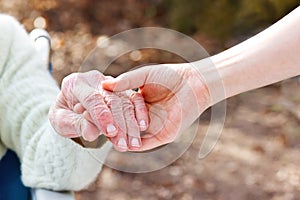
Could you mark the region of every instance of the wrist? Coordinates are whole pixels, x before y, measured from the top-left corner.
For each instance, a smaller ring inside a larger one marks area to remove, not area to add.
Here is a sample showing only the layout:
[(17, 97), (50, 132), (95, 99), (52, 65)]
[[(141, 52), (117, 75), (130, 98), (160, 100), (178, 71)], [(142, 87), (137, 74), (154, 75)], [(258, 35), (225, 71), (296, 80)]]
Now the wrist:
[(204, 78), (197, 68), (194, 64), (195, 63), (182, 63), (184, 64), (180, 64), (181, 69), (183, 69), (183, 77), (188, 85), (188, 86), (193, 92), (200, 114), (205, 110), (212, 105), (211, 102), (211, 97), (208, 86)]
[[(203, 98), (204, 87), (205, 85), (208, 101), (208, 107), (209, 107), (225, 99), (226, 99), (225, 88), (224, 90), (223, 82), (218, 70), (210, 58), (206, 58), (198, 61), (193, 62), (189, 64), (192, 67), (195, 74), (195, 80), (199, 80), (192, 83), (196, 89), (198, 99), (201, 101), (201, 98)], [(200, 83), (200, 87), (199, 89), (199, 85)]]

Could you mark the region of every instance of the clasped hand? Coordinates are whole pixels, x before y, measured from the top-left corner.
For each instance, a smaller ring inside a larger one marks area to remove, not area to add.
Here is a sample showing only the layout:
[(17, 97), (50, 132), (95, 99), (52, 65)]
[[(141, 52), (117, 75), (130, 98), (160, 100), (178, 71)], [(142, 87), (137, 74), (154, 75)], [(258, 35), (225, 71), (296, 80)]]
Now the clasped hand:
[(102, 89), (101, 85), (101, 81), (111, 79), (111, 77), (105, 76), (96, 70), (84, 73), (75, 73), (68, 76), (62, 81), (61, 91), (58, 95), (56, 101), (49, 111), (49, 118), (52, 125), (57, 132), (64, 137), (73, 138), (81, 137), (87, 141), (93, 141), (103, 134), (112, 142), (117, 151), (138, 150), (141, 144), (140, 132), (147, 129), (149, 122), (148, 112), (142, 96), (137, 92), (130, 90), (122, 92), (110, 92)]
[[(148, 66), (125, 73), (116, 78), (105, 77), (99, 72), (95, 71), (73, 74), (65, 78), (63, 82), (61, 91), (54, 106), (51, 108), (49, 113), (50, 121), (57, 132), (66, 137), (77, 137), (81, 136), (86, 140), (91, 141), (96, 139), (99, 135), (103, 134), (113, 143), (115, 148), (120, 151), (142, 151), (151, 149), (174, 141), (178, 135), (193, 123), (199, 116), (202, 112), (210, 106), (210, 95), (207, 86), (198, 71), (190, 64), (172, 64), (152, 66)], [(131, 90), (131, 88), (140, 88), (139, 93)], [(144, 131), (142, 137), (140, 131)]]

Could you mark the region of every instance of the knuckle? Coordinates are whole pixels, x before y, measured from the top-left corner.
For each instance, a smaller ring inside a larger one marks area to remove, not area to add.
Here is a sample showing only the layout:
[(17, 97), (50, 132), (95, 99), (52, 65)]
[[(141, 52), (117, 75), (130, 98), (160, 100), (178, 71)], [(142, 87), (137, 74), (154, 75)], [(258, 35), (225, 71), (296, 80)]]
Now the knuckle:
[(83, 73), (85, 77), (86, 76), (89, 77), (93, 76), (98, 77), (102, 75), (98, 70), (91, 70), (91, 71)]
[(73, 84), (78, 78), (78, 73), (73, 73), (65, 77), (62, 81), (61, 87), (62, 89), (66, 89), (71, 88), (71, 87)]
[(110, 111), (106, 109), (102, 109), (95, 117), (98, 122), (105, 123), (109, 123), (111, 120), (111, 115)]
[(95, 85), (95, 84), (99, 85), (99, 82), (105, 79), (104, 75), (98, 71), (97, 70), (93, 70), (85, 73), (83, 73), (83, 75), (90, 85)]
[(100, 73), (100, 72), (96, 70), (91, 70), (89, 73), (97, 75), (101, 74)]
[(134, 105), (129, 101), (123, 101), (123, 107), (124, 113), (125, 111), (128, 115), (129, 114), (133, 115), (134, 113)]
[(102, 98), (102, 97), (98, 92), (94, 91), (94, 92), (87, 94), (84, 98), (83, 96), (83, 100), (88, 107), (91, 108), (97, 105)]
[(105, 79), (104, 75), (98, 71), (97, 70), (93, 70), (92, 73), (92, 77), (96, 80), (101, 80)]
[(121, 106), (122, 100), (116, 96), (114, 95), (107, 95), (105, 98), (106, 104), (110, 107), (114, 107), (121, 108)]
[(126, 116), (126, 117), (130, 117), (130, 119), (135, 118), (135, 110), (133, 105), (129, 103), (125, 103), (127, 104), (123, 104), (123, 111)]

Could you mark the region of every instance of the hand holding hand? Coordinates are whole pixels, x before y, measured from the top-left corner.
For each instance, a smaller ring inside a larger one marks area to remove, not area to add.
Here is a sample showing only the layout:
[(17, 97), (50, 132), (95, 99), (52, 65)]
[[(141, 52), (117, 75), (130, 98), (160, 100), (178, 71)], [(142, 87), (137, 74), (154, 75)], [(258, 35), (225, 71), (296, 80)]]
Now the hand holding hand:
[(132, 91), (113, 93), (102, 89), (100, 82), (109, 78), (97, 71), (92, 71), (84, 73), (75, 73), (68, 76), (63, 80), (61, 90), (54, 105), (50, 108), (49, 115), (50, 122), (56, 131), (64, 137), (73, 138), (81, 136), (88, 141), (94, 141), (99, 135), (103, 134), (111, 140), (117, 150), (122, 151), (138, 149), (141, 145), (140, 132), (147, 129), (149, 122), (147, 110), (143, 99), (141, 95)]
[(112, 91), (124, 91), (133, 88), (140, 88), (140, 91), (143, 96), (149, 111), (150, 123), (148, 128), (142, 138), (142, 146), (139, 151), (147, 150), (174, 141), (179, 132), (184, 130), (193, 123), (202, 112), (209, 107), (210, 98), (208, 90), (197, 70), (195, 70), (191, 64), (172, 64), (168, 65), (163, 65), (149, 66), (125, 73), (114, 79), (106, 80), (102, 82), (102, 88)]

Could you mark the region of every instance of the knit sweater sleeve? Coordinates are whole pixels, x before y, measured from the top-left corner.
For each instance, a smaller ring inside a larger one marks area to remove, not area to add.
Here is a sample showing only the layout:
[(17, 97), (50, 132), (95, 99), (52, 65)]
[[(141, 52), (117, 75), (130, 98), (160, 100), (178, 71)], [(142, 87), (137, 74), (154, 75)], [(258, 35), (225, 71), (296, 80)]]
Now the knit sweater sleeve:
[(5, 15), (0, 15), (0, 124), (0, 154), (4, 152), (4, 147), (14, 150), (17, 154), (21, 161), (22, 179), (25, 185), (32, 187), (37, 187), (58, 190), (79, 190), (84, 188), (90, 184), (96, 178), (102, 167), (103, 162), (111, 147), (108, 142), (98, 149), (92, 149), (84, 148), (71, 140), (60, 136), (54, 131), (49, 122), (47, 117), (49, 108), (54, 101), (59, 91), (57, 84), (42, 65), (38, 55), (35, 51), (34, 47), (27, 34), (17, 21), (10, 17)]

